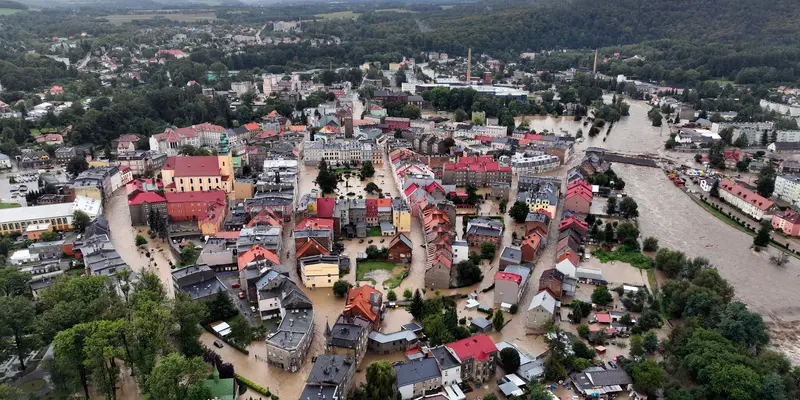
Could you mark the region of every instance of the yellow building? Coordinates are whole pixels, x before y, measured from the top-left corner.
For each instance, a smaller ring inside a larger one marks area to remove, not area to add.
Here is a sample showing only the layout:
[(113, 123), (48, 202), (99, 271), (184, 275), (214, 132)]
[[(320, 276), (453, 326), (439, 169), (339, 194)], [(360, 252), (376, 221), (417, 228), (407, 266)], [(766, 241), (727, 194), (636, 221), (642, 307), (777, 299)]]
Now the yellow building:
[(411, 228), (411, 214), (409, 209), (404, 206), (400, 206), (397, 204), (393, 204), (393, 210), (392, 214), (393, 220), (393, 225), (397, 228), (398, 232), (402, 232), (406, 233), (410, 232)]
[(83, 196), (91, 198), (99, 201), (103, 201), (103, 191), (99, 187), (91, 185), (83, 186), (75, 186), (73, 185), (72, 189), (75, 195), (75, 197), (79, 196)]
[(307, 287), (313, 288), (328, 287), (332, 287), (335, 282), (339, 279), (339, 257), (335, 256), (318, 255), (303, 258), (299, 260), (301, 277), (303, 284)]
[(234, 175), (232, 157), (229, 152), (218, 156), (181, 156), (169, 157), (167, 161), (162, 168), (162, 178), (167, 192), (187, 192), (215, 190), (219, 189), (225, 191), (230, 199), (234, 199)]
[(537, 212), (537, 211), (551, 215), (555, 215), (557, 207), (556, 205), (547, 203), (528, 203), (529, 209), (532, 212)]
[(73, 211), (73, 203), (61, 203), (57, 204), (18, 208), (0, 209), (0, 234), (8, 234), (14, 232), (25, 233), (28, 225), (39, 224), (50, 224), (52, 230), (63, 231), (72, 229)]
[(234, 181), (234, 199), (237, 201), (243, 201), (241, 200), (252, 198), (254, 194), (255, 186), (252, 181), (246, 180), (239, 181)]

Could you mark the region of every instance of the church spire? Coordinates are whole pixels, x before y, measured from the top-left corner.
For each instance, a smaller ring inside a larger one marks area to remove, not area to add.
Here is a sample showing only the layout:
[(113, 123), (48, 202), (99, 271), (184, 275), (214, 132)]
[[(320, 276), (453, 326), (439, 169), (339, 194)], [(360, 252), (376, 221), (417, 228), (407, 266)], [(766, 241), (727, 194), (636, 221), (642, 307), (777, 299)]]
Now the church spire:
[(229, 139), (226, 133), (227, 132), (222, 132), (220, 136), (218, 147), (218, 154), (221, 155), (225, 155), (229, 153), (231, 149)]

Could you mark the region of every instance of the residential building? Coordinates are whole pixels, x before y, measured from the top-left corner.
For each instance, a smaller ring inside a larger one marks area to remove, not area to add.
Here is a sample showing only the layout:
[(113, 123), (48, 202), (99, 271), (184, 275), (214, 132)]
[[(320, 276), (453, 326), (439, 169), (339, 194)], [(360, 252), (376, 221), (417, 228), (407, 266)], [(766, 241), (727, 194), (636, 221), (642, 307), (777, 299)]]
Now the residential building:
[(74, 147), (60, 147), (55, 150), (55, 156), (56, 160), (60, 163), (66, 163), (68, 162), (77, 155), (76, 148)]
[(233, 196), (233, 188), (234, 174), (231, 154), (227, 153), (216, 156), (190, 156), (170, 157), (161, 169), (163, 183), (167, 192), (195, 192), (221, 190), (231, 197)]
[(163, 194), (163, 186), (160, 181), (153, 179), (137, 179), (126, 184), (129, 211), (131, 216), (131, 225), (135, 226), (147, 224), (151, 210), (158, 210), (162, 217), (168, 217), (166, 198)]
[(316, 255), (300, 258), (298, 261), (300, 272), (300, 277), (304, 285), (311, 288), (322, 288), (331, 287), (338, 279), (340, 271), (340, 260), (338, 256), (330, 256)]
[(784, 234), (790, 236), (800, 236), (800, 213), (790, 209), (784, 211), (778, 212), (773, 215), (771, 221), (771, 225), (773, 229), (781, 231)]
[(388, 251), (388, 261), (410, 263), (412, 259), (413, 244), (409, 238), (403, 233), (400, 233), (394, 237), (387, 247)]
[(326, 344), (325, 352), (329, 354), (338, 354), (349, 358), (355, 360), (357, 366), (360, 364), (367, 350), (368, 336), (372, 329), (371, 323), (358, 315), (352, 318), (340, 316), (332, 328), (327, 323), (325, 332)]
[(281, 292), (279, 299), (279, 308), (281, 321), (277, 329), (266, 338), (266, 356), (269, 364), (283, 369), (290, 372), (295, 372), (299, 370), (307, 358), (307, 353), (314, 335), (314, 312), (312, 303), (298, 287), (289, 285), (290, 291)]
[(441, 374), (441, 386), (444, 388), (453, 385), (457, 385), (461, 380), (461, 362), (449, 348), (445, 346), (438, 346), (430, 349), (430, 357), (434, 358), (438, 363)]
[(418, 346), (419, 344), (419, 339), (415, 333), (407, 330), (403, 330), (386, 334), (374, 330), (368, 334), (368, 351), (380, 354), (389, 354), (401, 351), (405, 351)]
[(468, 260), (469, 256), (469, 244), (465, 241), (454, 241), (451, 246), (452, 252), (452, 264), (456, 265), (461, 262)]
[(593, 196), (591, 184), (583, 180), (578, 180), (568, 185), (564, 203), (564, 209), (578, 214), (589, 214)]
[(737, 184), (728, 179), (723, 179), (720, 183), (719, 188), (720, 197), (729, 204), (750, 216), (757, 221), (761, 221), (774, 203), (770, 200), (763, 197), (739, 184)]
[(150, 150), (164, 153), (170, 156), (174, 156), (178, 155), (182, 147), (187, 146), (200, 147), (201, 143), (200, 138), (197, 131), (190, 126), (185, 128), (168, 128), (162, 133), (151, 136), (149, 140)]
[(514, 265), (518, 265), (522, 263), (522, 259), (521, 248), (516, 247), (505, 246), (503, 250), (500, 255), (499, 262), (500, 270), (504, 270), (507, 266)]
[(528, 284), (528, 280), (532, 270), (527, 266), (516, 265), (507, 267), (504, 271), (496, 273), (494, 279), (495, 288), (494, 292), (494, 304), (497, 306), (507, 305), (507, 307), (517, 304), (521, 299)]
[(565, 278), (565, 274), (555, 268), (544, 270), (540, 278), (538, 287), (539, 291), (546, 290), (556, 298), (561, 298), (563, 293), (563, 285)]
[(413, 361), (395, 364), (394, 367), (398, 392), (404, 400), (417, 398), (440, 388), (441, 386), (441, 373), (436, 359), (432, 358), (422, 358)]
[(299, 398), (302, 400), (346, 400), (354, 385), (354, 376), (356, 368), (355, 361), (351, 358), (346, 356), (333, 354), (322, 354), (317, 357), (315, 362), (307, 379), (304, 389)]
[(387, 127), (383, 130), (386, 132), (392, 132), (397, 129), (401, 129), (401, 130), (409, 128), (411, 124), (411, 120), (409, 118), (389, 117), (384, 118), (384, 123)]
[(112, 167), (90, 168), (80, 173), (73, 181), (70, 187), (75, 196), (86, 196), (101, 201), (106, 198), (111, 196), (113, 192), (122, 187), (122, 178), (117, 167), (113, 166)]
[(775, 178), (775, 182), (773, 195), (777, 198), (788, 202), (794, 205), (800, 205), (800, 175), (789, 175), (785, 174), (783, 175), (779, 175)]
[(346, 317), (351, 317), (359, 316), (369, 321), (372, 325), (372, 329), (376, 331), (380, 329), (381, 323), (385, 309), (383, 303), (383, 294), (370, 285), (364, 285), (356, 288), (350, 288), (347, 292), (345, 308), (341, 314)]
[(406, 204), (400, 199), (392, 199), (392, 223), (398, 232), (405, 233), (409, 233), (411, 229), (411, 214), (410, 210)]
[(0, 153), (0, 169), (8, 169), (12, 168), (11, 161), (10, 157), (6, 154)]
[(374, 144), (350, 140), (336, 140), (329, 143), (322, 141), (304, 142), (303, 147), (303, 160), (306, 165), (318, 165), (321, 160), (324, 160), (331, 166), (343, 165), (347, 163), (352, 163), (361, 164), (367, 161), (373, 162), (373, 165), (381, 165), (383, 161), (383, 150)]
[(543, 289), (533, 297), (526, 313), (526, 327), (530, 329), (540, 329), (553, 319), (555, 315), (558, 302), (548, 289)]
[(532, 212), (527, 215), (525, 223), (525, 228), (526, 234), (538, 229), (545, 233), (549, 230), (550, 218), (548, 214), (541, 212)]
[(533, 262), (537, 260), (541, 252), (546, 245), (546, 238), (541, 229), (537, 227), (532, 231), (527, 234), (520, 245), (521, 259), (524, 262)]
[(224, 191), (220, 190), (212, 190), (214, 191), (196, 192), (168, 192), (164, 194), (167, 202), (167, 214), (171, 221), (196, 221), (198, 225), (198, 230), (203, 235), (213, 236), (221, 230), (227, 211), (227, 199)]
[(493, 244), (497, 247), (499, 247), (501, 243), (503, 230), (503, 224), (500, 222), (489, 218), (481, 217), (469, 219), (467, 226), (467, 230), (465, 238), (471, 247), (480, 247), (485, 241)]
[(423, 211), (422, 217), (426, 243), (426, 259), (425, 286), (434, 290), (448, 288), (455, 285), (457, 276), (456, 270), (453, 266), (453, 258), (452, 243), (456, 236), (451, 224), (450, 216), (440, 208), (432, 207)]
[(183, 292), (191, 296), (192, 300), (205, 301), (211, 301), (216, 297), (218, 292), (226, 292), (226, 287), (216, 276), (216, 272), (207, 265), (194, 265), (178, 269), (172, 270), (172, 280), (173, 286), (176, 292)]
[(454, 342), (444, 345), (451, 350), (462, 363), (461, 377), (465, 380), (471, 380), (482, 383), (494, 378), (495, 372), (495, 364), (498, 354), (497, 348), (492, 340), (488, 336), (481, 334), (476, 335)]
[(510, 162), (511, 168), (518, 173), (541, 173), (553, 170), (557, 168), (561, 165), (561, 160), (558, 156), (546, 154), (542, 155), (527, 156), (521, 153), (516, 153), (511, 157)]
[(631, 389), (633, 382), (629, 375), (623, 369), (606, 369), (602, 367), (591, 367), (583, 371), (570, 373), (570, 379), (575, 390), (583, 396), (605, 396), (612, 399), (617, 393), (626, 393)]
[(159, 169), (166, 163), (168, 156), (164, 153), (141, 151), (126, 151), (118, 153), (116, 163), (118, 167), (127, 167), (131, 169), (133, 175), (138, 176), (142, 176), (147, 174), (152, 171)]
[(112, 140), (112, 149), (117, 153), (132, 152), (136, 150), (136, 143), (142, 138), (135, 134), (122, 134), (119, 138)]
[(512, 171), (511, 167), (501, 165), (490, 156), (480, 156), (478, 157), (460, 157), (457, 163), (445, 163), (443, 167), (442, 180), (442, 185), (455, 185), (461, 187), (471, 185), (478, 188), (488, 187), (494, 183), (511, 183), (512, 175)]

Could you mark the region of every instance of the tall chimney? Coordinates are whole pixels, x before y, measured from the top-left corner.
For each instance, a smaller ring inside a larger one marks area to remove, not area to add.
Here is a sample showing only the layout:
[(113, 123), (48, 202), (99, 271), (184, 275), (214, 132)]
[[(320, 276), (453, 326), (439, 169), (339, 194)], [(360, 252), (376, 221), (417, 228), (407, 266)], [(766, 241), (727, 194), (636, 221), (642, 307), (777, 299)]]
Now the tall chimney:
[(596, 48), (594, 60), (593, 73), (594, 74), (596, 74), (597, 70), (598, 51), (598, 48)]
[(468, 48), (468, 57), (467, 66), (466, 79), (468, 84), (472, 83), (471, 82), (471, 48)]

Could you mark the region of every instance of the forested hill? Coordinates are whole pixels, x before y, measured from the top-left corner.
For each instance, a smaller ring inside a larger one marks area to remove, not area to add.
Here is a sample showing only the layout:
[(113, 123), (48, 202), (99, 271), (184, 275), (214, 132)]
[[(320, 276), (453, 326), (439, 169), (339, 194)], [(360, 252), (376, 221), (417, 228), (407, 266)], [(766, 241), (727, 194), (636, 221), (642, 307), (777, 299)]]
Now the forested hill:
[(28, 6), (18, 2), (10, 0), (0, 0), (0, 8), (10, 9), (27, 10)]
[(508, 7), (507, 1), (500, 10), (490, 2), (464, 6), (423, 17), (428, 31), (424, 35), (430, 46), (461, 54), (468, 45), (480, 51), (495, 51), (499, 49), (512, 49), (518, 51), (557, 48), (592, 48), (662, 39), (697, 40), (711, 42), (783, 45), (800, 43), (800, 10), (797, 0), (777, 0), (766, 2), (761, 0), (546, 0), (534, 2), (522, 2)]

